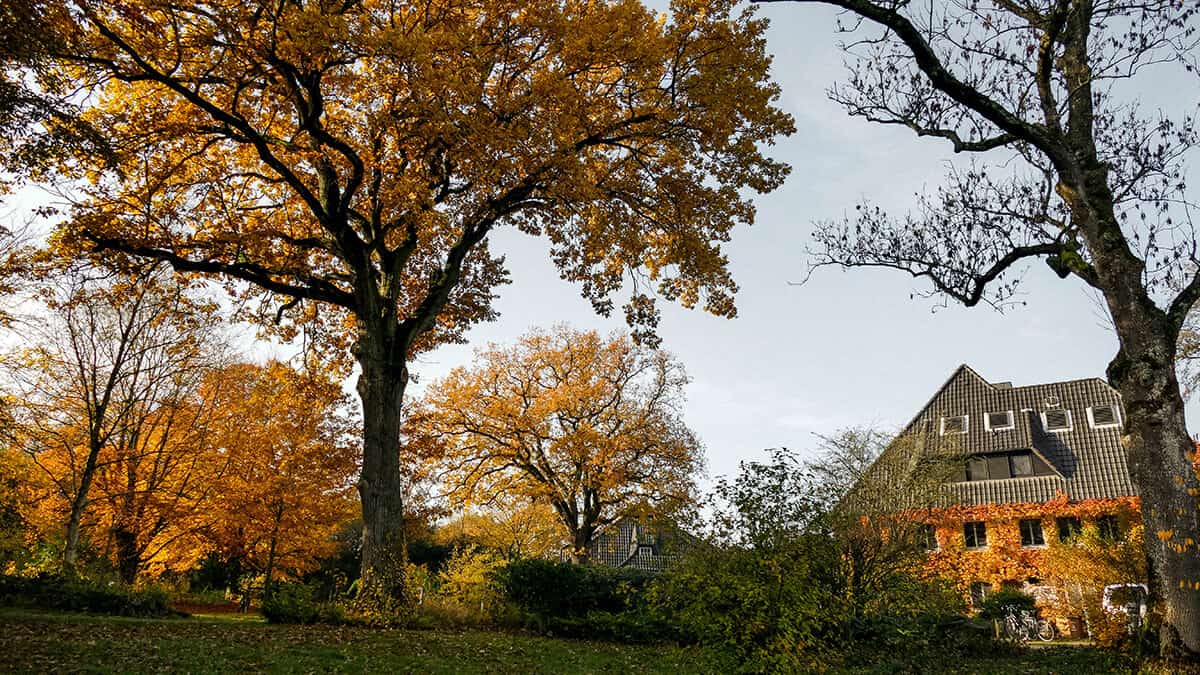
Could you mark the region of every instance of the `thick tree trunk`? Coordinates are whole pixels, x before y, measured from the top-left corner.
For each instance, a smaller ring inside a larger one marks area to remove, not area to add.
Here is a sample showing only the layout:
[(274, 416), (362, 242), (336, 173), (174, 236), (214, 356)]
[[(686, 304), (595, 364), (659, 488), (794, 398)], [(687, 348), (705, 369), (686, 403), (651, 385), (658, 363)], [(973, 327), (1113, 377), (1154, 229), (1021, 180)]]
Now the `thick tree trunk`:
[(131, 585), (135, 582), (141, 563), (141, 553), (137, 544), (137, 537), (136, 533), (123, 526), (117, 526), (113, 532), (118, 572), (119, 576), (123, 583)]
[(388, 356), (394, 351), (364, 335), (356, 345), (355, 354), (362, 371), (357, 386), (363, 404), (363, 464), (358, 485), (363, 518), (362, 553), (358, 597), (360, 606), (369, 611), (390, 614), (406, 609), (409, 604), (405, 581), (406, 543), (404, 538), (403, 485), (399, 466), (401, 415), (401, 406), (408, 376), (405, 365)]
[(1098, 160), (1088, 132), (1077, 142), (1087, 146), (1079, 172), (1060, 184), (1059, 191), (1071, 207), (1073, 217), (1082, 224), (1094, 262), (1097, 284), (1103, 289), (1121, 347), (1108, 368), (1108, 380), (1121, 393), (1126, 413), (1124, 438), (1132, 481), (1140, 494), (1152, 598), (1162, 607), (1161, 655), (1200, 660), (1200, 512), (1200, 487), (1193, 464), (1196, 448), (1187, 430), (1183, 402), (1176, 373), (1178, 329), (1170, 315), (1156, 305), (1143, 281), (1145, 263), (1131, 252), (1115, 215), (1113, 195), (1108, 184), (1108, 166)]
[(579, 528), (572, 532), (572, 547), (569, 558), (570, 562), (574, 564), (587, 564), (590, 560), (590, 548), (589, 546), (591, 539), (590, 533), (583, 528)]
[(1122, 339), (1122, 350), (1109, 366), (1109, 379), (1122, 395), (1127, 414), (1126, 437), (1131, 476), (1140, 493), (1152, 596), (1162, 604), (1161, 650), (1164, 656), (1187, 656), (1195, 660), (1200, 653), (1200, 550), (1200, 512), (1195, 494), (1200, 494), (1200, 488), (1192, 462), (1196, 446), (1187, 432), (1183, 404), (1174, 368), (1174, 345), (1147, 326), (1141, 326), (1139, 341)]

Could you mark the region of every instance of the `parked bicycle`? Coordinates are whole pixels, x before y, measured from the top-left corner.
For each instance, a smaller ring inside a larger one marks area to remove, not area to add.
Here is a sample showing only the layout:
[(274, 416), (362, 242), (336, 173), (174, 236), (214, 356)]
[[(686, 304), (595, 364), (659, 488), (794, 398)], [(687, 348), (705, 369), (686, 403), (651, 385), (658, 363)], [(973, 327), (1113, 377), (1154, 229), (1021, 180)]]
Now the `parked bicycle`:
[(1052, 641), (1055, 636), (1055, 630), (1053, 625), (1050, 621), (1038, 617), (1034, 611), (1019, 608), (1015, 606), (1005, 607), (1004, 628), (1005, 636), (1010, 639), (1027, 642), (1035, 638), (1047, 642)]

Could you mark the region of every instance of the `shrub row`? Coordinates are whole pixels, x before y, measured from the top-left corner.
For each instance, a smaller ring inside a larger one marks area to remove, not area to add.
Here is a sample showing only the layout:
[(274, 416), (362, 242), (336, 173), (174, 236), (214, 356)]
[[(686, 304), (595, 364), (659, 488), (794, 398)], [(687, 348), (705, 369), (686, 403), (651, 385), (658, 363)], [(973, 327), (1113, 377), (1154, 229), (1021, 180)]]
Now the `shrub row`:
[(135, 617), (163, 617), (179, 614), (170, 609), (168, 593), (158, 589), (131, 589), (117, 585), (85, 580), (72, 580), (60, 576), (44, 575), (33, 577), (23, 577), (0, 575), (0, 605), (82, 612)]

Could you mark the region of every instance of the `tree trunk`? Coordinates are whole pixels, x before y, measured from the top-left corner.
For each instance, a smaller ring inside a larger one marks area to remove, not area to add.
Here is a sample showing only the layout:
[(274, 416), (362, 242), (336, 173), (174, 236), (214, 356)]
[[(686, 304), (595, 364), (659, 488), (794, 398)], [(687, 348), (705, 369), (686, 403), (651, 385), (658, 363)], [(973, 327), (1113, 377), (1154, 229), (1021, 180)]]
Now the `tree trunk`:
[(272, 578), (276, 560), (278, 536), (284, 508), (284, 504), (281, 501), (277, 503), (274, 514), (274, 520), (271, 537), (269, 545), (268, 557), (264, 576), (263, 597), (264, 602), (271, 597), (273, 591), (272, 586)]
[(130, 586), (135, 582), (141, 563), (141, 554), (137, 545), (137, 537), (136, 533), (123, 526), (117, 526), (113, 532), (117, 562), (118, 573), (122, 582)]
[(93, 441), (89, 446), (89, 453), (80, 476), (79, 486), (71, 504), (68, 520), (63, 555), (63, 572), (70, 577), (76, 573), (76, 567), (82, 515), (88, 503), (88, 496), (95, 472), (100, 446)]
[(590, 559), (590, 547), (589, 549), (590, 538), (586, 532), (582, 528), (575, 530), (572, 534), (572, 548), (570, 554), (569, 559), (572, 564), (586, 564)]
[(399, 466), (401, 415), (401, 406), (408, 376), (403, 360), (388, 358), (394, 350), (387, 349), (381, 341), (363, 333), (355, 346), (355, 355), (362, 370), (357, 385), (363, 407), (363, 461), (358, 487), (363, 515), (362, 556), (357, 604), (365, 610), (387, 614), (405, 610), (409, 604), (405, 581), (406, 545), (404, 534), (403, 484)]
[(1161, 603), (1163, 610), (1160, 644), (1163, 656), (1185, 656), (1195, 659), (1200, 653), (1200, 555), (1196, 544), (1200, 539), (1200, 512), (1195, 495), (1200, 494), (1200, 486), (1192, 462), (1196, 446), (1187, 432), (1182, 401), (1174, 367), (1175, 344), (1161, 336), (1155, 336), (1150, 326), (1142, 325), (1130, 341), (1122, 334), (1122, 349), (1108, 368), (1109, 379), (1122, 395), (1126, 411), (1127, 449), (1131, 475), (1140, 495), (1152, 598)]

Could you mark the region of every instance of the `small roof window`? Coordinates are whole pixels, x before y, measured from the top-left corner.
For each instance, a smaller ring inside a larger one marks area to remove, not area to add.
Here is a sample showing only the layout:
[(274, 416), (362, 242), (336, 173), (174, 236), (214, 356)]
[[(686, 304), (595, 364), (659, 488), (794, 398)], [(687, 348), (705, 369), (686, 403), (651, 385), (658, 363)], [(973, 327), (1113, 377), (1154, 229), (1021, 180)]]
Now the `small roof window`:
[(985, 422), (986, 426), (989, 431), (998, 431), (1014, 429), (1014, 421), (1013, 410), (999, 412), (988, 412), (985, 418)]
[(969, 420), (967, 415), (950, 417), (941, 417), (941, 435), (956, 434), (962, 434), (967, 432)]
[(1090, 424), (1092, 428), (1099, 428), (1114, 427), (1120, 425), (1120, 418), (1117, 406), (1110, 404), (1111, 405), (1095, 406), (1088, 408), (1088, 415)]
[(1052, 409), (1042, 413), (1044, 427), (1047, 431), (1058, 432), (1070, 431), (1072, 428), (1072, 418), (1069, 410), (1065, 409)]

